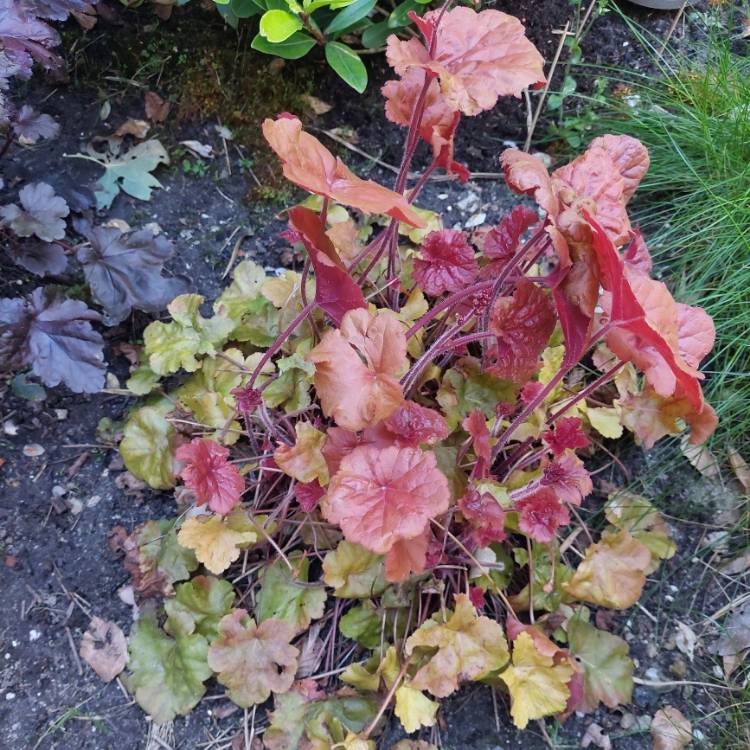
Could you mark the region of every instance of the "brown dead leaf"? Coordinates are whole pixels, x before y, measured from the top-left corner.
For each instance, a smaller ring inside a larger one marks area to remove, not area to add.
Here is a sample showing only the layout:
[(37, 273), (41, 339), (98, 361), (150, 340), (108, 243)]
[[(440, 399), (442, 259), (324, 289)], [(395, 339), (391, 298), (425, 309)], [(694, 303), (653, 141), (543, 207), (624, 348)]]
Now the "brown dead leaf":
[(150, 129), (150, 124), (144, 120), (130, 118), (117, 129), (114, 134), (114, 138), (122, 138), (128, 135), (131, 135), (140, 140), (144, 139), (147, 135)]
[(672, 706), (667, 706), (655, 713), (651, 726), (651, 731), (653, 743), (653, 750), (681, 750), (692, 741), (692, 725), (679, 710)]
[(750, 493), (750, 468), (743, 458), (735, 448), (730, 446), (728, 449), (728, 457), (730, 465), (736, 477), (744, 489), (745, 493)]
[(121, 629), (114, 623), (95, 616), (91, 621), (88, 629), (84, 634), (80, 646), (79, 653), (82, 659), (88, 663), (101, 679), (110, 683), (124, 668), (127, 662), (127, 641)]
[(146, 117), (153, 123), (160, 123), (165, 121), (171, 109), (171, 103), (165, 100), (153, 91), (147, 91), (144, 97), (144, 106)]
[(688, 440), (689, 436), (685, 435), (681, 440), (681, 451), (695, 469), (703, 476), (709, 478), (715, 478), (720, 476), (720, 468), (719, 463), (716, 457), (706, 446), (696, 445), (691, 445)]
[(587, 748), (593, 746), (606, 750), (612, 750), (612, 744), (609, 735), (605, 734), (601, 726), (596, 723), (592, 723), (587, 728), (581, 740), (581, 748)]
[(87, 31), (92, 29), (96, 24), (98, 19), (97, 10), (92, 4), (87, 4), (79, 11), (71, 10), (71, 14), (82, 28)]
[(301, 97), (308, 107), (314, 114), (319, 115), (325, 114), (333, 109), (333, 106), (322, 100), (312, 95), (304, 95)]
[(697, 640), (697, 636), (691, 628), (683, 622), (677, 621), (676, 626), (677, 633), (675, 639), (675, 645), (679, 651), (686, 655), (690, 661), (693, 661)]
[(746, 572), (750, 566), (750, 552), (747, 552), (728, 562), (720, 567), (720, 571), (726, 575), (736, 575)]

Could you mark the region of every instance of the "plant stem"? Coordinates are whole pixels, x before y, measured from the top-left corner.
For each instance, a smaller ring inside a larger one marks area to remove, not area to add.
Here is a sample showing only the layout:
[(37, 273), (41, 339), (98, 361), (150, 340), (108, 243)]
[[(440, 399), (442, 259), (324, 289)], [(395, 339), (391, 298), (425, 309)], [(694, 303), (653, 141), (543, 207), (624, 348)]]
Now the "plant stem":
[(547, 417), (547, 423), (551, 424), (570, 409), (575, 404), (586, 398), (600, 387), (605, 384), (621, 370), (625, 366), (626, 362), (619, 362), (600, 376), (575, 395), (559, 409), (555, 412)]
[(440, 313), (452, 307), (458, 302), (485, 289), (491, 288), (495, 281), (488, 280), (479, 282), (458, 292), (455, 292), (433, 307), (413, 324), (406, 334), (407, 339), (414, 335), (418, 330), (424, 327), (436, 317)]
[(14, 140), (12, 127), (9, 126), (8, 132), (6, 136), (5, 140), (0, 151), (0, 160), (4, 157)]

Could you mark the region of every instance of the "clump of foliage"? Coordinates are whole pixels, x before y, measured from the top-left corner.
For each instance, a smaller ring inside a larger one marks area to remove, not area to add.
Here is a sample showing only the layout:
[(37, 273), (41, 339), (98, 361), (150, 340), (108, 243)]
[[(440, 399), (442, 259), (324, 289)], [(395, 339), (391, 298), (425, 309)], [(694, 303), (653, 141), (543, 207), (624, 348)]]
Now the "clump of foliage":
[[(435, 725), (440, 700), (472, 680), (507, 692), (514, 724), (523, 729), (529, 721), (629, 702), (634, 670), (625, 641), (595, 625), (594, 608), (624, 610), (636, 604), (649, 574), (675, 551), (666, 522), (644, 497), (614, 493), (603, 508), (607, 526), (595, 537), (577, 511), (594, 486), (583, 460), (595, 434), (618, 437), (625, 425), (646, 444), (689, 427), (691, 443), (706, 440), (717, 421), (702, 395), (698, 366), (713, 345), (713, 323), (701, 309), (676, 302), (663, 284), (650, 278), (651, 260), (643, 237), (631, 229), (626, 207), (648, 168), (647, 150), (627, 135), (598, 137), (581, 156), (550, 174), (537, 158), (510, 148), (500, 157), (509, 187), (533, 198), (543, 215), (523, 204), (479, 236), (443, 228), (441, 218), (414, 205), (431, 173), (440, 168), (465, 179), (468, 170), (454, 160), (453, 137), (462, 115), (474, 115), (544, 80), (542, 60), (518, 20), (498, 11), (444, 8), (415, 19), (424, 40), (389, 38), (388, 59), (398, 77), (384, 86), (387, 118), (407, 128), (404, 157), (393, 190), (357, 176), (287, 113), (265, 121), (262, 130), (289, 180), (314, 195), (288, 211), (287, 239), (307, 253), (303, 270), (270, 277), (252, 261), (242, 261), (209, 312), (198, 294), (179, 295), (169, 304), (170, 319), (146, 327), (140, 363), (127, 386), (146, 398), (125, 423), (120, 450), (128, 470), (157, 489), (175, 489), (179, 514), (113, 533), (112, 546), (123, 551), (143, 612), (131, 631), (128, 685), (140, 705), (159, 723), (191, 711), (213, 676), (238, 706), (252, 707), (274, 698), (262, 739), (267, 748), (372, 748), (384, 714), (392, 708), (407, 733)], [(407, 175), (421, 139), (432, 149), (433, 161), (408, 190)], [(584, 360), (600, 374), (587, 379)]]
[(633, 217), (650, 236), (656, 266), (678, 293), (687, 300), (700, 300), (717, 324), (718, 341), (707, 367), (709, 394), (716, 403), (722, 423), (721, 440), (738, 444), (747, 441), (747, 414), (750, 407), (750, 346), (745, 335), (750, 325), (750, 282), (747, 260), (750, 255), (750, 58), (731, 50), (732, 40), (717, 36), (706, 43), (679, 51), (661, 50), (662, 42), (649, 37), (646, 32), (629, 22), (632, 32), (652, 61), (655, 74), (602, 71), (601, 82), (607, 84), (610, 92), (586, 103), (581, 117), (589, 136), (601, 133), (628, 133), (639, 138), (649, 149), (652, 164), (633, 203)]
[[(302, 58), (318, 45), (323, 47), (327, 63), (348, 84), (361, 94), (366, 89), (368, 79), (367, 70), (360, 56), (361, 52), (375, 50), (383, 46), (388, 36), (410, 25), (408, 13), (421, 6), (429, 4), (430, 0), (407, 0), (386, 10), (374, 0), (248, 0), (214, 0), (220, 12), (230, 25), (237, 27), (241, 19), (259, 16), (259, 30), (252, 42), (252, 49), (291, 61)], [(373, 12), (384, 17), (377, 22), (371, 18)], [(355, 40), (360, 46), (359, 50), (351, 46)]]

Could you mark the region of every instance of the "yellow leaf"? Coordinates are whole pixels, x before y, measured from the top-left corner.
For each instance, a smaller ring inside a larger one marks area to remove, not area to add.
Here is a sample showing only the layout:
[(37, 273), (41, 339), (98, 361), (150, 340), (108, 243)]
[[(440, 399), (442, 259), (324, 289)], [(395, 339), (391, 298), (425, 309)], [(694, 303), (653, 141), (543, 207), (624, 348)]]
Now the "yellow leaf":
[(258, 536), (256, 528), (245, 512), (241, 510), (234, 512), (223, 518), (217, 515), (204, 515), (187, 519), (183, 524), (177, 536), (178, 541), (183, 547), (194, 550), (197, 559), (213, 573), (219, 575), (233, 562), (239, 558), (240, 547), (256, 543)]
[(332, 746), (332, 750), (376, 750), (376, 745), (374, 741), (364, 739), (359, 736), (349, 732), (343, 742), (337, 743)]
[(299, 297), (301, 280), (301, 274), (293, 271), (286, 271), (283, 276), (277, 277), (270, 277), (261, 285), (261, 294), (273, 304), (277, 308), (282, 308), (289, 302)]
[(342, 540), (336, 549), (327, 553), (323, 562), (323, 579), (327, 585), (333, 587), (335, 596), (343, 598), (369, 598), (380, 595), (386, 588), (384, 576), (384, 557), (370, 551), (358, 544)]
[(616, 406), (610, 407), (587, 407), (585, 412), (592, 427), (601, 435), (606, 438), (616, 439), (622, 436), (623, 430), (620, 408)]
[(476, 610), (466, 594), (456, 594), (455, 599), (455, 610), (444, 623), (436, 619), (429, 620), (410, 636), (406, 644), (406, 654), (410, 655), (418, 648), (437, 649), (421, 666), (411, 681), (411, 686), (420, 690), (426, 689), (436, 697), (445, 697), (456, 690), (460, 680), (476, 680), (495, 670), (502, 668), (509, 659), (507, 643), (501, 625), (485, 616), (477, 616)]
[(516, 727), (523, 730), (530, 720), (558, 713), (565, 709), (570, 694), (567, 684), (572, 677), (574, 671), (571, 665), (565, 661), (555, 664), (552, 656), (542, 654), (538, 651), (530, 634), (523, 631), (514, 641), (513, 652), (513, 664), (499, 676), (507, 684), (511, 697), (511, 716)]
[(326, 440), (326, 435), (315, 428), (309, 422), (297, 422), (295, 426), (296, 441), (294, 446), (281, 445), (274, 453), (274, 460), (284, 473), (300, 482), (305, 483), (313, 482), (317, 479), (322, 486), (326, 485), (329, 480), (329, 476), (327, 464), (321, 450)]
[(420, 691), (405, 685), (403, 685), (396, 690), (396, 699), (395, 712), (406, 732), (411, 733), (423, 727), (434, 726), (436, 719), (436, 714), (439, 704), (429, 699)]
[(647, 547), (636, 539), (625, 529), (616, 533), (604, 532), (599, 542), (588, 547), (584, 559), (579, 565), (570, 581), (562, 584), (562, 589), (569, 595), (576, 599), (615, 609), (626, 609), (633, 605), (640, 597), (652, 559), (651, 553)]

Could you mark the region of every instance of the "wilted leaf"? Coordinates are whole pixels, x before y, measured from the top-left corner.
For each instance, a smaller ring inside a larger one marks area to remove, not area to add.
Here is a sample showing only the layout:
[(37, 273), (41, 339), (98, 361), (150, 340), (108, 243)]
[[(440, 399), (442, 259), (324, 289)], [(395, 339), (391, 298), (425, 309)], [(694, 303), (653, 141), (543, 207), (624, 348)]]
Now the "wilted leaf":
[(293, 634), (292, 627), (281, 621), (269, 620), (259, 625), (241, 608), (222, 618), (218, 626), (219, 634), (210, 647), (208, 654), (208, 664), (218, 675), (218, 682), (228, 688), (228, 697), (243, 708), (261, 703), (268, 699), (271, 693), (284, 693), (291, 687), (297, 668), (298, 649), (290, 645)]
[(126, 685), (132, 691), (138, 704), (158, 723), (165, 723), (174, 719), (176, 715), (189, 713), (205, 693), (204, 681), (212, 675), (207, 662), (208, 646), (206, 639), (201, 634), (181, 635), (172, 639), (159, 628), (154, 612), (147, 612), (134, 624), (129, 641), (129, 667), (131, 674), (125, 678)]
[(588, 623), (579, 617), (573, 617), (569, 622), (567, 631), (570, 653), (577, 657), (584, 670), (584, 678), (583, 693), (580, 700), (575, 706), (575, 710), (588, 713), (595, 711), (600, 702), (610, 708), (630, 703), (633, 689), (633, 664), (628, 655), (628, 645), (623, 639), (599, 629)]
[(680, 621), (676, 621), (676, 628), (675, 645), (679, 651), (686, 655), (691, 662), (694, 657), (695, 648), (698, 640), (696, 633), (687, 625)]
[(164, 408), (150, 407), (143, 407), (132, 413), (126, 423), (119, 449), (126, 467), (132, 474), (146, 482), (155, 489), (169, 489), (175, 485), (174, 458), (178, 438), (172, 424), (164, 418)]
[(239, 509), (222, 518), (216, 515), (192, 517), (186, 520), (180, 529), (177, 539), (182, 546), (194, 550), (197, 559), (213, 573), (219, 575), (233, 562), (239, 558), (241, 549), (255, 543), (258, 537), (257, 529), (245, 512)]
[(56, 195), (54, 190), (49, 184), (42, 182), (26, 184), (19, 192), (18, 196), (22, 209), (15, 204), (10, 204), (0, 207), (0, 217), (12, 230), (18, 237), (28, 237), (35, 235), (40, 239), (48, 242), (64, 238), (66, 225), (64, 219), (69, 213), (68, 205), (64, 199)]
[(326, 434), (318, 430), (309, 423), (301, 420), (296, 422), (295, 427), (296, 440), (293, 446), (283, 444), (278, 447), (274, 454), (274, 459), (279, 467), (284, 473), (302, 483), (309, 483), (317, 480), (322, 485), (327, 485), (329, 478), (328, 466), (321, 450), (326, 440)]
[(160, 123), (165, 121), (169, 113), (171, 106), (170, 102), (165, 100), (153, 91), (147, 91), (144, 97), (144, 106), (146, 117), (154, 123)]
[(115, 623), (103, 620), (96, 616), (91, 619), (88, 630), (84, 634), (81, 641), (79, 652), (82, 659), (88, 663), (101, 679), (110, 683), (124, 668), (127, 662), (127, 641), (122, 631)]
[(386, 588), (384, 577), (384, 561), (382, 556), (374, 553), (358, 544), (343, 539), (335, 550), (328, 552), (323, 561), (323, 578), (326, 584), (334, 588), (334, 595), (343, 598), (363, 598), (368, 599), (380, 595)]
[(407, 639), (405, 653), (410, 655), (420, 648), (429, 649), (426, 661), (417, 671), (410, 683), (413, 688), (420, 690), (426, 689), (436, 697), (444, 697), (457, 690), (459, 681), (479, 679), (490, 672), (500, 669), (508, 663), (509, 655), (506, 639), (501, 627), (497, 622), (479, 615), (466, 594), (456, 594), (455, 599), (455, 611), (446, 614), (447, 618), (443, 623), (439, 614), (426, 622)]
[(433, 726), (436, 721), (436, 714), (439, 704), (429, 699), (420, 691), (406, 685), (402, 685), (396, 691), (395, 713), (407, 733), (412, 733), (423, 727)]
[(285, 622), (295, 634), (306, 630), (313, 619), (323, 617), (327, 595), (324, 587), (320, 584), (312, 584), (308, 582), (309, 559), (289, 559), (294, 568), (294, 575), (280, 558), (264, 568), (259, 576), (261, 587), (256, 598), (255, 614), (259, 622), (273, 619)]
[(228, 581), (210, 576), (197, 576), (192, 579), (175, 587), (175, 597), (166, 601), (164, 605), (168, 619), (164, 628), (173, 636), (188, 635), (196, 632), (206, 637), (210, 643), (218, 634), (217, 627), (220, 619), (231, 611), (234, 598), (234, 592), (232, 586)]
[(234, 326), (233, 322), (221, 315), (217, 315), (210, 319), (204, 318), (199, 311), (204, 298), (195, 294), (185, 294), (177, 297), (167, 307), (173, 321), (169, 323), (154, 320), (144, 331), (144, 350), (148, 358), (149, 365), (154, 372), (160, 375), (166, 375), (175, 372), (181, 368), (192, 373), (200, 367), (200, 363), (195, 357), (201, 354), (216, 355), (218, 349), (227, 339)]
[(163, 265), (174, 253), (174, 245), (162, 235), (155, 236), (147, 228), (125, 236), (119, 229), (110, 227), (93, 227), (87, 222), (80, 220), (74, 223), (76, 230), (87, 238), (88, 243), (78, 248), (76, 257), (83, 267), (84, 274), (91, 290), (94, 301), (105, 309), (105, 324), (113, 325), (124, 320), (133, 308), (150, 312), (155, 312), (164, 308), (172, 299), (186, 290), (186, 283), (184, 279), (166, 277), (162, 275)]
[(554, 657), (538, 650), (532, 637), (528, 632), (521, 632), (513, 643), (513, 663), (499, 676), (507, 684), (511, 697), (511, 716), (516, 727), (523, 730), (530, 720), (542, 718), (549, 715), (562, 712), (565, 708), (570, 694), (567, 684), (573, 675), (574, 669), (564, 661), (556, 663)]
[(743, 608), (734, 611), (724, 624), (724, 628), (716, 647), (717, 654), (721, 656), (732, 656), (741, 653), (750, 648), (750, 604), (746, 604)]
[(16, 370), (28, 365), (46, 386), (54, 387), (62, 382), (75, 392), (96, 393), (104, 386), (103, 338), (91, 327), (91, 322), (101, 319), (98, 314), (86, 307), (83, 302), (66, 298), (54, 287), (39, 287), (27, 298), (0, 299), (0, 370)]
[(12, 128), (15, 134), (23, 145), (35, 144), (40, 139), (52, 139), (58, 136), (60, 125), (49, 115), (37, 112), (31, 105), (23, 105), (18, 112), (13, 120)]
[(667, 706), (656, 712), (651, 723), (651, 733), (653, 741), (653, 750), (681, 750), (692, 742), (692, 728), (691, 724), (678, 708)]
[(651, 553), (647, 547), (624, 530), (616, 533), (604, 532), (600, 541), (589, 546), (586, 550), (584, 559), (579, 565), (570, 581), (562, 584), (563, 591), (576, 599), (615, 609), (627, 609), (639, 600), (646, 578), (645, 571), (649, 569), (651, 562)]
[(29, 271), (39, 276), (43, 276), (47, 274), (56, 275), (62, 273), (67, 265), (67, 257), (61, 245), (55, 242), (49, 243), (37, 240), (29, 240), (19, 245), (13, 244), (6, 250), (14, 262)]

